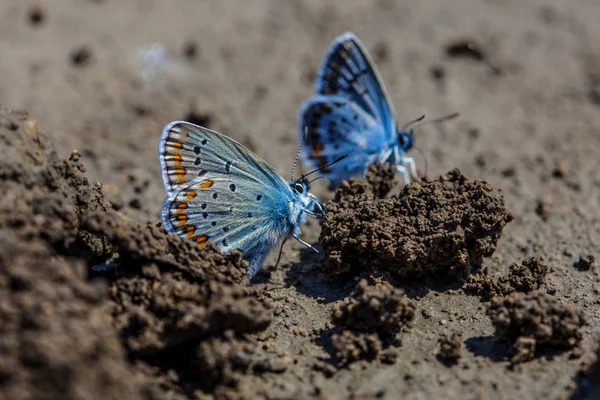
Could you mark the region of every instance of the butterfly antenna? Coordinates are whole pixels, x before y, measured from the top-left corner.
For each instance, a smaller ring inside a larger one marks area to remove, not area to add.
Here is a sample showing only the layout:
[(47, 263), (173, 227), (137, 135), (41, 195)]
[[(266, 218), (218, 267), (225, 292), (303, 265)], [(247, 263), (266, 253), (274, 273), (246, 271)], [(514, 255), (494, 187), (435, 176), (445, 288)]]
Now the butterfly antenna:
[(435, 124), (443, 122), (449, 120), (457, 118), (460, 114), (457, 112), (441, 117), (427, 121), (424, 122), (420, 125), (427, 124)]
[(308, 128), (306, 126), (304, 129), (304, 135), (297, 154), (295, 159), (293, 165), (291, 172), (290, 181), (293, 181), (294, 172), (297, 165), (298, 160), (304, 145), (305, 144), (308, 132)]
[(402, 131), (406, 131), (412, 125), (421, 121), (425, 118), (425, 115), (420, 116), (420, 117), (410, 121), (404, 125), (401, 129)]
[(425, 116), (424, 115), (419, 118), (409, 122), (409, 123), (405, 125), (402, 130), (405, 130), (412, 125), (414, 130), (417, 126), (420, 126), (428, 124), (436, 124), (449, 120), (457, 118), (460, 114), (457, 112), (442, 117), (426, 121), (423, 121), (423, 120)]
[(326, 165), (318, 168), (308, 173), (303, 175), (302, 178), (304, 178), (314, 173), (327, 168), (348, 157), (348, 154), (342, 156), (337, 158), (337, 159)]

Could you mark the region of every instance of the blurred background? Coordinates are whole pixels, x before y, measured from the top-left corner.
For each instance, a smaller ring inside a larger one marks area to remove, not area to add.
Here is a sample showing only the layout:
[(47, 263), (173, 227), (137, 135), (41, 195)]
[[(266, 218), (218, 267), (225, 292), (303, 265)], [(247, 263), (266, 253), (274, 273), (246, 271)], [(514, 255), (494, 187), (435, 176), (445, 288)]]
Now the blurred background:
[[(111, 202), (136, 220), (157, 220), (160, 202), (164, 196), (155, 149), (163, 125), (175, 119), (184, 119), (210, 127), (237, 139), (266, 159), (285, 177), (289, 172), (297, 149), (297, 113), (299, 105), (313, 93), (315, 73), (330, 42), (339, 34), (350, 29), (360, 37), (372, 55), (394, 103), (398, 125), (425, 113), (430, 118), (460, 111), (460, 119), (437, 126), (428, 126), (417, 133), (416, 144), (427, 159), (427, 174), (433, 176), (459, 166), (470, 178), (485, 178), (527, 201), (507, 200), (516, 212), (532, 208), (530, 201), (553, 194), (552, 186), (539, 186), (540, 180), (549, 179), (556, 168), (577, 171), (575, 179), (598, 179), (592, 166), (581, 165), (581, 159), (597, 148), (600, 117), (599, 6), (596, 0), (532, 0), (378, 1), (179, 0), (174, 3), (156, 0), (77, 0), (45, 1), (5, 0), (0, 3), (0, 101), (10, 108), (28, 111), (50, 135), (63, 158), (75, 149), (81, 152), (91, 178), (101, 181)], [(413, 151), (421, 172), (426, 167), (422, 155)], [(324, 185), (316, 192), (325, 196)]]
[[(504, 230), (495, 255), (485, 262), (485, 272), (499, 273), (513, 263), (534, 255), (550, 266), (548, 285), (564, 305), (581, 307), (590, 325), (584, 329), (586, 359), (591, 357), (600, 334), (597, 267), (584, 274), (572, 267), (580, 255), (598, 258), (600, 238), (600, 23), (599, 0), (372, 0), (254, 0), (0, 0), (0, 104), (27, 112), (51, 138), (61, 158), (67, 158), (74, 148), (81, 153), (87, 177), (100, 182), (107, 198), (123, 216), (142, 223), (159, 221), (159, 208), (165, 196), (157, 156), (157, 143), (164, 125), (179, 118), (217, 130), (243, 143), (269, 162), (286, 178), (298, 149), (297, 114), (300, 104), (314, 93), (315, 74), (331, 41), (346, 30), (355, 32), (371, 53), (394, 104), (398, 125), (425, 114), (431, 118), (459, 112), (459, 119), (417, 130), (413, 155), (422, 174), (434, 178), (457, 167), (470, 179), (484, 179), (502, 190), (507, 207), (516, 218)], [(359, 398), (378, 398), (389, 388), (388, 398), (395, 398), (397, 389), (407, 398), (569, 398), (585, 362), (564, 353), (552, 360), (541, 357), (522, 368), (508, 372), (481, 299), (449, 288), (428, 291), (419, 302), (416, 327), (403, 337), (396, 364), (387, 366), (377, 361), (338, 371), (330, 378), (316, 370), (314, 361), (324, 356), (316, 337), (329, 328), (333, 302), (320, 296), (345, 292), (321, 274), (318, 256), (306, 263), (299, 251), (302, 245), (287, 242), (281, 265), (266, 278), (287, 284), (265, 294), (276, 313), (263, 349), (287, 356), (290, 368), (263, 375), (250, 375), (245, 384), (263, 386), (270, 399), (279, 391), (300, 399), (295, 389), (322, 391), (322, 398), (353, 392)], [(465, 363), (451, 370), (434, 359), (439, 334), (454, 327), (465, 331)], [(320, 231), (318, 223), (311, 219), (303, 229), (302, 239), (316, 244)], [(316, 182), (312, 190), (324, 200), (331, 196), (324, 181)], [(265, 265), (275, 264), (275, 250)], [(53, 344), (42, 335), (44, 349)]]

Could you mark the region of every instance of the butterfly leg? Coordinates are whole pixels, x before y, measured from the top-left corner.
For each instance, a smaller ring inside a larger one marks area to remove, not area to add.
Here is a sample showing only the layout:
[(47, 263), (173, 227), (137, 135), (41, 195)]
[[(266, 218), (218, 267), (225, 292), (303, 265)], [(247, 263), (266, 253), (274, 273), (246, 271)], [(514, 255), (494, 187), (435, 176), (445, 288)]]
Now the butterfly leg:
[(418, 177), (415, 164), (414, 159), (409, 157), (406, 157), (402, 159), (402, 163), (403, 165), (407, 165), (409, 168), (411, 176), (416, 180), (418, 179)]
[(299, 238), (298, 236), (294, 235), (293, 234), (294, 239), (295, 239), (307, 247), (311, 249), (317, 253), (320, 254), (320, 252), (318, 250), (308, 243)]
[(405, 166), (401, 165), (396, 165), (396, 169), (397, 173), (401, 173), (403, 176), (405, 184), (409, 184), (411, 181), (408, 170)]
[(274, 268), (277, 268), (281, 259), (282, 254), (284, 245), (286, 243), (287, 239), (287, 237), (283, 239), (280, 249), (279, 254), (277, 260), (277, 261)]
[(302, 211), (311, 216), (315, 218), (325, 218), (327, 217), (323, 214), (317, 214), (311, 211), (304, 209)]

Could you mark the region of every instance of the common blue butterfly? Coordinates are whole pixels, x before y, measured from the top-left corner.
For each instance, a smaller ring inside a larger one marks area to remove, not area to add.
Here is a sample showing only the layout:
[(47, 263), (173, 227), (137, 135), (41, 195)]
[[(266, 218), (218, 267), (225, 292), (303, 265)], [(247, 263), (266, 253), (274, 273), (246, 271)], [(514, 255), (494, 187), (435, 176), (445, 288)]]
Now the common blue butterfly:
[(208, 242), (214, 243), (222, 252), (227, 253), (237, 248), (250, 263), (249, 272), (250, 278), (256, 273), (270, 251), (279, 239), (292, 237), (316, 251), (313, 247), (299, 238), (300, 226), (306, 222), (306, 215), (325, 217), (321, 204), (315, 196), (309, 193), (309, 183), (305, 176), (294, 181), (287, 182), (275, 172), (269, 164), (237, 142), (217, 132), (183, 121), (174, 121), (164, 127), (159, 143), (158, 152), (164, 185), (167, 195), (162, 207), (161, 218), (167, 232), (191, 239), (203, 246)]
[[(305, 163), (314, 168), (320, 167), (322, 175), (330, 179), (332, 187), (338, 186), (340, 182), (353, 176), (362, 175), (366, 172), (370, 164), (381, 162), (389, 162), (396, 165), (397, 171), (403, 174), (405, 183), (410, 183), (410, 176), (417, 177), (414, 160), (403, 155), (413, 146), (415, 123), (422, 121), (424, 116), (409, 122), (403, 128), (398, 129), (393, 113), (392, 103), (382, 83), (380, 76), (365, 47), (353, 33), (348, 32), (339, 36), (332, 42), (319, 70), (316, 81), (316, 90), (317, 94), (302, 104), (299, 113), (299, 129), (301, 140), (304, 136), (305, 126), (308, 130), (306, 145), (302, 154)], [(346, 159), (334, 165), (326, 167), (329, 162), (342, 154), (350, 154)], [(456, 117), (456, 113), (425, 123), (436, 123)]]

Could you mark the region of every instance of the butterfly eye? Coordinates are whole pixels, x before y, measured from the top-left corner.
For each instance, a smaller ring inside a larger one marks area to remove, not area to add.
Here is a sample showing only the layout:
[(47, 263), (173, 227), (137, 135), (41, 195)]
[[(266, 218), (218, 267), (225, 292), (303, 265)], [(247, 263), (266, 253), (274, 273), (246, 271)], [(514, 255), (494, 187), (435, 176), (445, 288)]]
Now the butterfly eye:
[(294, 182), (293, 187), (298, 193), (302, 194), (304, 190), (304, 188), (302, 184), (299, 183), (295, 183)]
[(400, 146), (403, 147), (406, 143), (406, 138), (404, 134), (400, 133), (398, 136), (398, 141)]

